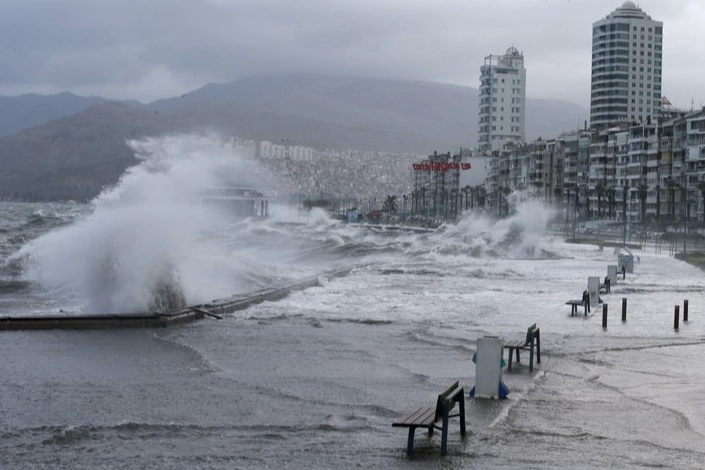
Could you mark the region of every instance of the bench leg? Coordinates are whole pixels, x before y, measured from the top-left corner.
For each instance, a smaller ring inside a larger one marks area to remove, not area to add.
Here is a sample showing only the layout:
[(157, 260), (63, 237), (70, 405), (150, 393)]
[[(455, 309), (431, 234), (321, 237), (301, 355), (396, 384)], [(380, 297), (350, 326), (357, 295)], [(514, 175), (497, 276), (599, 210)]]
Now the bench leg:
[(448, 424), (449, 418), (448, 407), (444, 405), (444, 409), (442, 425), (441, 448), (441, 454), (442, 456), (446, 455), (447, 451), (447, 446)]
[(408, 438), (407, 453), (408, 456), (411, 456), (413, 452), (413, 445), (414, 441), (415, 427), (410, 427), (409, 430)]
[(540, 331), (537, 330), (536, 337), (536, 361), (539, 365), (540, 363)]
[(534, 342), (532, 341), (529, 346), (530, 350), (530, 372), (534, 371), (533, 370), (534, 356)]
[(460, 431), (462, 436), (463, 435), (464, 435), (466, 431), (465, 418), (465, 408), (464, 391), (460, 393), (459, 404)]
[(508, 367), (508, 370), (511, 371), (512, 367), (513, 353), (513, 349), (509, 347)]
[(519, 364), (520, 360), (520, 349), (518, 348), (515, 349), (516, 353), (516, 360)]

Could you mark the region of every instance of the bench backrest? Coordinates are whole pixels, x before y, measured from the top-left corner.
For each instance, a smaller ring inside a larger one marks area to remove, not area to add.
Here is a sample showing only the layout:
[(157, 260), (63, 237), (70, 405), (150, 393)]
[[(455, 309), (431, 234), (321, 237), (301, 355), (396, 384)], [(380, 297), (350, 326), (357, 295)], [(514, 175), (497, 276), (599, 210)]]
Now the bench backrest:
[[(434, 422), (440, 420), (443, 416), (443, 408), (445, 400), (448, 396), (452, 395), (454, 391), (456, 391), (459, 387), (459, 381), (457, 381), (450, 386), (450, 387), (440, 394), (438, 396)], [(451, 410), (454, 405), (451, 407)]]
[(537, 327), (536, 322), (527, 329), (526, 341), (525, 339), (525, 345), (529, 345), (533, 340), (534, 337), (536, 333)]

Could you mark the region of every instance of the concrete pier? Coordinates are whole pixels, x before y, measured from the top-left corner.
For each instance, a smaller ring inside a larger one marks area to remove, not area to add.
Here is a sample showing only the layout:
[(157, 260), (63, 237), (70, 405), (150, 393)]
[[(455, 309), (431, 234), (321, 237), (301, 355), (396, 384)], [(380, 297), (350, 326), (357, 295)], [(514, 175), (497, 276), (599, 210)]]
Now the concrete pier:
[(345, 276), (354, 268), (347, 268), (338, 270), (326, 272), (316, 277), (282, 287), (262, 290), (254, 293), (235, 296), (226, 299), (216, 300), (210, 303), (191, 306), (175, 311), (160, 313), (88, 314), (67, 314), (31, 316), (0, 316), (0, 330), (35, 330), (58, 329), (107, 329), (130, 328), (161, 328), (194, 321), (202, 319), (207, 316), (214, 317), (235, 312), (265, 301), (275, 301), (283, 298), (293, 292), (319, 285), (322, 278), (331, 278)]

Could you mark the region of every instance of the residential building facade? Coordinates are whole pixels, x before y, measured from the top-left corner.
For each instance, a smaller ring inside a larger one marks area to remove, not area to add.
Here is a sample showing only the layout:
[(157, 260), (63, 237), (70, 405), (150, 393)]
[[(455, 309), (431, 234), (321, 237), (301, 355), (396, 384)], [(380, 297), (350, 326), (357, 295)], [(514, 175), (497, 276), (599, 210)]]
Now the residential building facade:
[(663, 23), (654, 20), (631, 1), (625, 1), (623, 5), (599, 21), (593, 23), (592, 34), (592, 61), (590, 127), (596, 130), (601, 130), (622, 122), (651, 124), (656, 122), (660, 116), (662, 91), (662, 67)]
[(526, 87), (526, 71), (524, 67), (524, 57), (516, 48), (510, 47), (504, 55), (488, 55), (481, 69), (479, 99), (478, 149), (482, 152), (486, 152), (502, 150), (505, 144), (510, 142), (517, 143), (525, 141), (525, 109)]

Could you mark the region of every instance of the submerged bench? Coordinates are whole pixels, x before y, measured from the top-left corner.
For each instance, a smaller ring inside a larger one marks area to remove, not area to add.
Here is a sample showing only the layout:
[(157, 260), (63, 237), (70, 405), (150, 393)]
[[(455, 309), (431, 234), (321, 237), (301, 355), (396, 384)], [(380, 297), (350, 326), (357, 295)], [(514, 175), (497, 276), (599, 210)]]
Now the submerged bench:
[(577, 315), (578, 313), (578, 307), (583, 305), (584, 309), (584, 315), (587, 316), (588, 314), (589, 307), (589, 303), (582, 300), (574, 299), (566, 301), (566, 305), (571, 305), (571, 316)]
[(568, 300), (565, 305), (571, 305), (571, 316), (577, 315), (577, 306), (584, 306), (585, 311), (584, 315), (587, 316), (591, 309), (590, 302), (590, 297), (586, 289), (583, 293), (581, 300)]
[[(460, 429), (461, 435), (465, 435), (465, 413), (464, 388), (459, 386), (458, 380), (447, 389), (438, 395), (435, 406), (422, 407), (417, 409), (401, 418), (392, 424), (393, 427), (405, 427), (409, 428), (408, 436), (407, 455), (411, 456), (413, 451), (414, 436), (416, 428), (427, 428), (429, 437), (433, 435), (434, 429), (441, 430), (441, 455), (446, 455), (447, 445), (448, 424), (449, 418), (460, 417)], [(456, 414), (450, 414), (457, 402), (459, 405), (459, 412)], [(442, 422), (441, 426), (436, 425), (439, 421)]]
[(520, 350), (530, 350), (530, 361), (529, 370), (533, 372), (534, 354), (534, 347), (536, 350), (536, 362), (540, 364), (540, 331), (534, 323), (527, 329), (526, 338), (523, 340), (518, 340), (505, 342), (504, 349), (509, 349), (508, 370), (511, 370), (512, 366), (513, 353), (515, 353), (517, 362), (520, 362)]
[(599, 292), (604, 293), (611, 293), (611, 281), (609, 277), (610, 276), (605, 277), (605, 278), (603, 283), (599, 285)]

